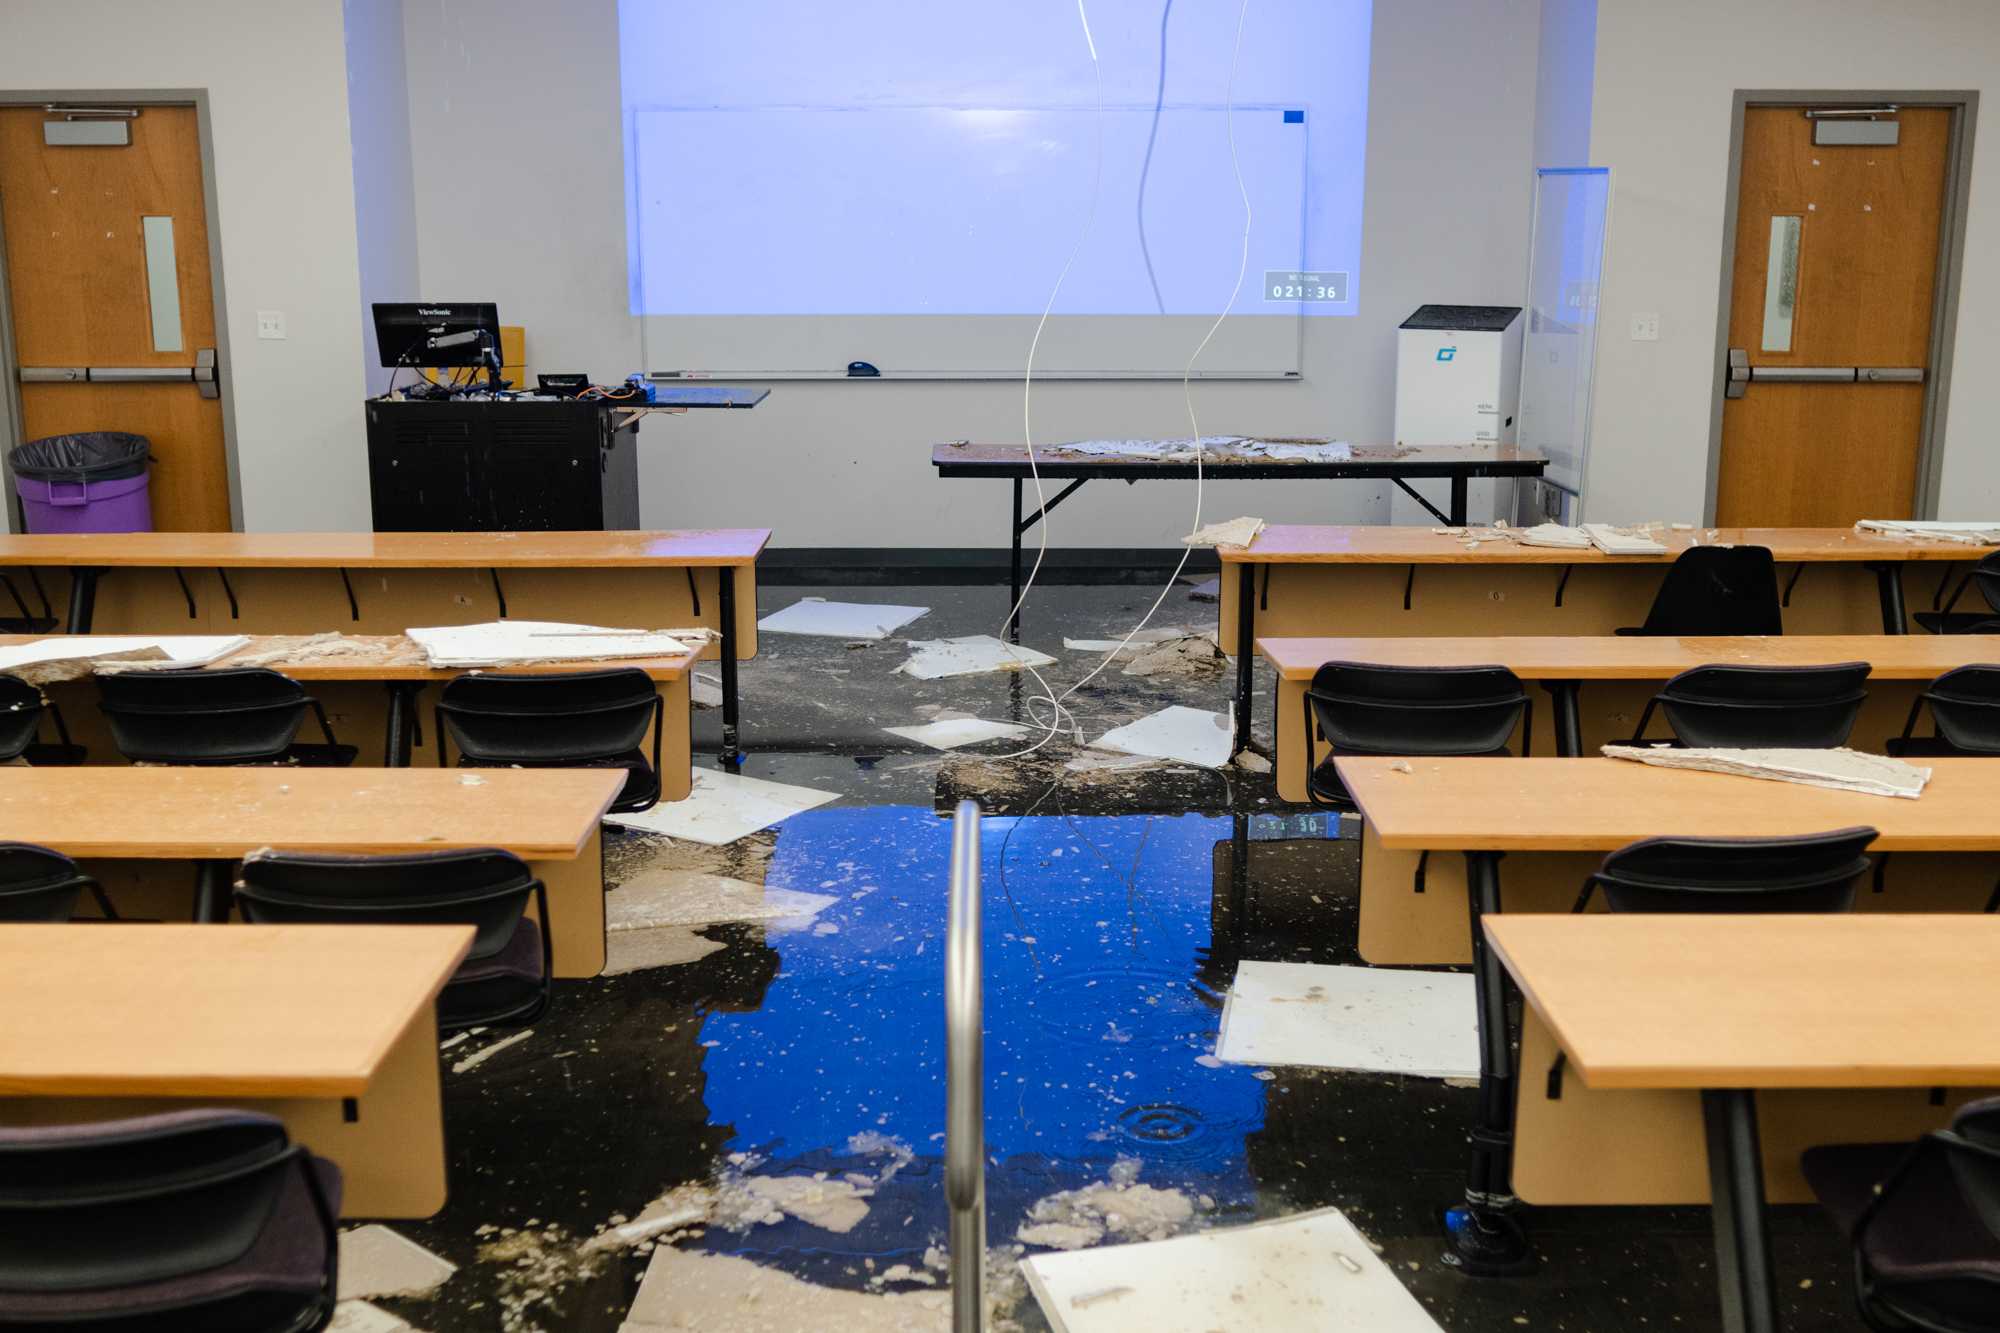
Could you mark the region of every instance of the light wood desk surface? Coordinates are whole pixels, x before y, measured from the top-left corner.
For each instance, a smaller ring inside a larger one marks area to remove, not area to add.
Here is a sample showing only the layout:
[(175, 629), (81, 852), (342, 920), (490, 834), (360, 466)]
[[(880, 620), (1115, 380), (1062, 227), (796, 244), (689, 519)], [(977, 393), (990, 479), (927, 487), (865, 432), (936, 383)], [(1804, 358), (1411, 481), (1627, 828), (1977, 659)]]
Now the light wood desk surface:
[(298, 926), (124, 925), (0, 925), (0, 1088), (6, 1096), (360, 1097), (416, 1015), (428, 1008), (471, 947), (472, 927)]
[(1312, 638), (1259, 637), (1256, 647), (1285, 680), (1310, 680), (1321, 665), (1335, 660), (1401, 666), (1503, 665), (1524, 679), (1592, 680), (1663, 679), (1694, 667), (1711, 665), (1804, 666), (1860, 661), (1872, 664), (1872, 679), (1926, 680), (1965, 665), (2000, 662), (2000, 635), (1846, 635), (1686, 638), (1605, 635), (1405, 638), (1316, 637)]
[(1980, 757), (1926, 760), (1934, 775), (1919, 799), (1881, 797), (1716, 773), (1658, 768), (1609, 758), (1395, 758), (1340, 756), (1337, 768), (1372, 831), (1388, 849), (1426, 850), (1605, 851), (1654, 835), (1763, 837), (1872, 825), (1882, 833), (1873, 848), (1883, 851), (1987, 851), (2000, 849), (2000, 761)]
[(9, 838), (45, 845), (77, 858), (237, 859), (258, 848), (360, 854), (497, 846), (529, 860), (573, 860), (598, 836), (599, 820), (622, 787), (626, 774), (620, 769), (331, 769), (280, 767), (88, 767), (0, 768), (0, 826)]
[(1818, 1088), (1988, 1086), (2000, 1082), (2000, 1042), (1995, 1041), (1989, 1016), (2000, 1011), (2000, 918), (1980, 915), (1787, 915), (1771, 916), (1615, 915), (1549, 916), (1512, 914), (1484, 918), (1484, 928), (1496, 952), (1591, 1088)]
[(1511, 540), (1481, 542), (1476, 549), (1467, 549), (1462, 538), (1436, 532), (1429, 526), (1330, 525), (1274, 525), (1265, 528), (1248, 548), (1218, 547), (1223, 563), (1392, 564), (1657, 565), (1669, 563), (1699, 538), (1704, 545), (1755, 545), (1769, 547), (1778, 563), (1975, 561), (1997, 548), (1949, 542), (1920, 542), (1859, 533), (1847, 528), (1722, 528), (1661, 532), (1653, 535), (1669, 549), (1662, 555), (1607, 555), (1599, 551), (1526, 546)]
[[(359, 652), (335, 660), (263, 661), (255, 663), (299, 680), (404, 681), (444, 681), (477, 671), (510, 674), (546, 674), (630, 667), (644, 670), (656, 683), (679, 679), (693, 666), (697, 653), (671, 657), (539, 663), (480, 668), (435, 668), (420, 664), (421, 650), (403, 635), (354, 635), (345, 637)], [(91, 639), (101, 637), (146, 637), (172, 639), (172, 635), (114, 636), (0, 635), (0, 649), (55, 640), (87, 646)], [(237, 657), (262, 656), (278, 643), (297, 636), (256, 636), (238, 653), (208, 665), (218, 669), (238, 666)]]
[(769, 529), (696, 529), (671, 531), (573, 531), (505, 533), (173, 533), (0, 535), (0, 566), (202, 567), (207, 568), (615, 568), (663, 565), (702, 567), (752, 565), (769, 540)]

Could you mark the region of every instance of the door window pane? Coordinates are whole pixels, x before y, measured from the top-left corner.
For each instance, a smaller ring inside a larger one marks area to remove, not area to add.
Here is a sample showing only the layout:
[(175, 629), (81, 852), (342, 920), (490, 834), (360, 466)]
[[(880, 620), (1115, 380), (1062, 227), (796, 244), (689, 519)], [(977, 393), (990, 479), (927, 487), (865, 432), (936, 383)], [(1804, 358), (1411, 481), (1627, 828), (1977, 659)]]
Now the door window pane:
[(1766, 352), (1789, 352), (1792, 348), (1794, 322), (1798, 291), (1799, 252), (1803, 217), (1778, 215), (1771, 218), (1771, 225), (1761, 349)]
[(184, 351), (173, 220), (171, 216), (146, 216), (141, 218), (153, 347), (157, 352), (179, 352)]

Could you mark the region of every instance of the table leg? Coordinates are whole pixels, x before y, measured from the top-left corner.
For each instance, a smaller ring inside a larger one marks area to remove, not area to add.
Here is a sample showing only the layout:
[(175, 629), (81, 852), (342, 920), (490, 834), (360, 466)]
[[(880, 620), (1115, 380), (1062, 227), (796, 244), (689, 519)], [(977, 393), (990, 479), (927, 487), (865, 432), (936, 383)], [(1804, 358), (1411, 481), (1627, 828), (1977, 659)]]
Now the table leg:
[(1004, 631), (1017, 645), (1020, 640), (1020, 601), (1022, 593), (1022, 541), (1023, 481), (1017, 477), (1012, 482), (1012, 520), (1010, 526), (1010, 575), (1008, 617)]
[(216, 924), (225, 923), (229, 916), (232, 893), (232, 861), (204, 859), (196, 863), (195, 899), (192, 919), (195, 923)]
[(740, 703), (739, 698), (736, 623), (735, 569), (731, 566), (718, 566), (720, 631), (719, 642), (723, 733), (721, 761), (725, 766), (740, 767), (742, 760), (739, 730)]
[(1744, 1089), (1702, 1091), (1722, 1315), (1723, 1333), (1776, 1333), (1774, 1281), (1765, 1200), (1755, 1092)]
[(1901, 635), (1907, 633), (1907, 619), (1902, 582), (1902, 562), (1875, 562), (1870, 565), (1878, 579), (1878, 594), (1883, 620), (1883, 633)]
[(68, 607), (67, 632), (73, 634), (87, 634), (91, 632), (94, 619), (94, 604), (98, 582), (103, 570), (97, 567), (77, 567), (72, 570)]
[[(1255, 645), (1255, 565), (1248, 562), (1238, 563), (1236, 666), (1233, 726), (1232, 756), (1251, 747)], [(1222, 577), (1227, 577), (1228, 568), (1225, 564)]]
[(1450, 483), (1449, 522), (1451, 526), (1465, 526), (1468, 522), (1467, 514), (1468, 506), (1468, 480), (1463, 474), (1451, 476)]
[(421, 689), (421, 684), (405, 681), (390, 681), (385, 684), (389, 698), (388, 702), (384, 765), (390, 768), (404, 768), (410, 766), (412, 750), (412, 728), (417, 697)]
[(1472, 1150), (1464, 1205), (1446, 1210), (1447, 1262), (1474, 1276), (1498, 1276), (1524, 1273), (1534, 1268), (1533, 1250), (1518, 1216), (1511, 1181), (1511, 1161), (1517, 1076), (1509, 1011), (1511, 984), (1503, 965), (1487, 946), (1482, 927), (1483, 916), (1501, 910), (1498, 851), (1466, 851), (1467, 889), (1475, 978), (1481, 1066), (1478, 1110), (1469, 1138)]
[(1579, 702), (1580, 682), (1573, 680), (1552, 680), (1544, 682), (1544, 687), (1551, 696), (1553, 707), (1553, 729), (1557, 757), (1580, 757), (1583, 753)]

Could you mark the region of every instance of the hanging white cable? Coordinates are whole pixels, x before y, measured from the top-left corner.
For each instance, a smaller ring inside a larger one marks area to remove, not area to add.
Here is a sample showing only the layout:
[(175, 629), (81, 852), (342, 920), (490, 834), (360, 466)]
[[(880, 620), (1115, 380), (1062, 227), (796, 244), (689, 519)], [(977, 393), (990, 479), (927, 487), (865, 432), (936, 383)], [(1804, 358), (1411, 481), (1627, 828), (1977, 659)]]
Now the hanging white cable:
[[(1191, 377), (1197, 362), (1235, 306), (1246, 278), (1254, 212), (1242, 174), (1233, 123), (1234, 90), (1249, 0), (1241, 0), (1225, 100), (1225, 117), (1232, 167), (1244, 212), (1239, 268), (1229, 300), (1194, 350), (1184, 369), (1183, 383), (1184, 401), (1190, 422), (1196, 465), (1195, 507), (1190, 535), (1200, 530), (1205, 485), (1200, 429), (1191, 391)], [(1168, 580), (1142, 618), (1090, 673), (1069, 687), (1061, 696), (1047, 699), (1053, 710), (1049, 733), (1025, 749), (995, 758), (1019, 758), (1037, 751), (1058, 732), (1067, 700), (1104, 670), (1146, 626), (1177, 583), (1194, 548), (1184, 544), (1183, 553)], [(1038, 673), (1031, 673), (1045, 692), (1049, 689)], [(1248, 651), (1248, 645), (1239, 645), (1239, 652)], [(1033, 467), (1032, 444), (1029, 457)]]

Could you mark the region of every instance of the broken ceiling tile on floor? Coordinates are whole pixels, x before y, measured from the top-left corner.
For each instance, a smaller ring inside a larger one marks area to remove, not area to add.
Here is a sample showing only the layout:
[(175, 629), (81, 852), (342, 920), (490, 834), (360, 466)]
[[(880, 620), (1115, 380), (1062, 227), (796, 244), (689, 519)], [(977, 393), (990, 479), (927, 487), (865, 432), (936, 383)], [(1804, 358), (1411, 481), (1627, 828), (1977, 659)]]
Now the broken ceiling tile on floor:
[(1602, 745), (1604, 756), (1660, 767), (1700, 770), (1757, 779), (1788, 782), (1887, 797), (1919, 798), (1933, 771), (1890, 757), (1869, 754), (1846, 748), (1824, 749), (1772, 748), (1758, 749), (1680, 748), (1657, 746)]
[(422, 648), (431, 666), (439, 668), (471, 668), (569, 661), (594, 661), (683, 656), (693, 653), (706, 641), (706, 630), (651, 630), (523, 620), (507, 620), (470, 625), (408, 628), (407, 637)]
[(1254, 1329), (1262, 1333), (1321, 1333), (1334, 1329), (1366, 1330), (1370, 1333), (1441, 1333), (1441, 1329), (1337, 1208), (1160, 1241), (1031, 1256), (1021, 1262), (1037, 1301), (1057, 1333), (1202, 1333), (1222, 1329)]
[(718, 708), (722, 705), (723, 697), (719, 681), (697, 672), (690, 672), (690, 694), (692, 707), (701, 710)]
[(1017, 739), (1029, 733), (1025, 726), (972, 717), (940, 719), (923, 725), (883, 728), (887, 732), (938, 750), (948, 750), (999, 739)]
[(899, 673), (926, 680), (1032, 667), (1037, 668), (1054, 664), (1056, 659), (1040, 652), (1009, 644), (991, 635), (975, 635), (951, 639), (908, 641), (913, 655), (896, 669)]
[(1175, 705), (1108, 732), (1091, 743), (1095, 748), (1112, 750), (1125, 754), (1177, 761), (1203, 767), (1218, 768), (1229, 762), (1231, 755), (1230, 725), (1228, 715)]
[(414, 1296), (429, 1293), (456, 1273), (456, 1266), (384, 1225), (368, 1224), (343, 1231), (339, 1237), (338, 1299), (344, 1301), (375, 1297)]
[(665, 1333), (699, 1329), (707, 1333), (795, 1333), (802, 1330), (838, 1330), (842, 1333), (947, 1333), (951, 1325), (948, 1294), (942, 1291), (874, 1294), (823, 1287), (736, 1256), (682, 1252), (666, 1245), (654, 1249), (644, 1278), (619, 1333)]
[(753, 922), (812, 917), (837, 900), (832, 896), (769, 887), (702, 871), (649, 869), (633, 875), (606, 895), (606, 930), (612, 933), (672, 926), (694, 926), (733, 922)]
[(808, 597), (758, 621), (759, 631), (859, 640), (880, 640), (928, 612), (930, 607), (839, 602), (814, 597)]
[(1477, 1076), (1479, 1067), (1474, 978), (1469, 974), (1364, 967), (1243, 961), (1226, 1000), (1216, 1054), (1223, 1062), (1267, 1066), (1302, 1066), (1444, 1078)]
[(681, 800), (661, 803), (646, 811), (606, 814), (607, 823), (719, 847), (778, 823), (800, 812), (837, 800), (836, 794), (704, 768), (694, 769), (691, 795)]
[(1220, 582), (1219, 575), (1202, 580), (1191, 580), (1192, 585), (1189, 592), (1190, 599), (1199, 602), (1218, 602), (1220, 593)]
[(1197, 547), (1215, 547), (1219, 546), (1246, 547), (1251, 544), (1266, 525), (1264, 520), (1249, 515), (1209, 524), (1182, 538), (1182, 544)]
[(421, 1333), (414, 1326), (394, 1314), (361, 1300), (344, 1300), (336, 1306), (332, 1321), (326, 1327), (326, 1333)]
[(639, 971), (694, 962), (725, 949), (727, 944), (697, 934), (697, 928), (689, 926), (665, 926), (618, 931), (607, 935), (605, 964), (600, 971), (600, 976), (617, 976)]

